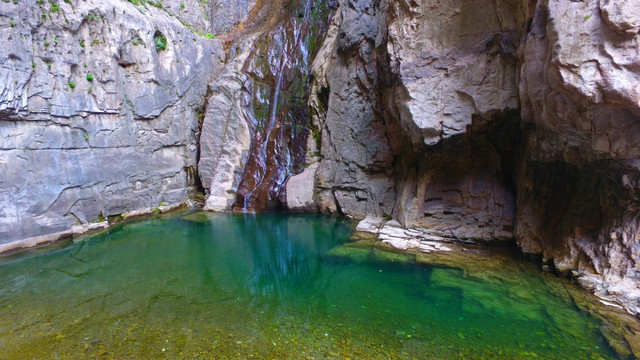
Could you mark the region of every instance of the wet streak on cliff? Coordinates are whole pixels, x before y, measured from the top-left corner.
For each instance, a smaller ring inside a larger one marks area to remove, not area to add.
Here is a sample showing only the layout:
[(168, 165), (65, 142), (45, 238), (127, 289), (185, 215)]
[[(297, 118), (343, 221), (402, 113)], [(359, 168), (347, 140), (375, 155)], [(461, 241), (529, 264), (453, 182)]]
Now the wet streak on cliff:
[(319, 0), (291, 0), (282, 2), (284, 11), (276, 12), (279, 22), (266, 21), (267, 27), (259, 36), (243, 70), (250, 78), (246, 85), (250, 98), (249, 98), (252, 137), (250, 153), (238, 189), (233, 211), (245, 212), (274, 210), (279, 208), (284, 185), (290, 175), (301, 171), (305, 156), (306, 141), (309, 134), (307, 106), (310, 68), (317, 48), (322, 40), (332, 13), (335, 8), (331, 1)]

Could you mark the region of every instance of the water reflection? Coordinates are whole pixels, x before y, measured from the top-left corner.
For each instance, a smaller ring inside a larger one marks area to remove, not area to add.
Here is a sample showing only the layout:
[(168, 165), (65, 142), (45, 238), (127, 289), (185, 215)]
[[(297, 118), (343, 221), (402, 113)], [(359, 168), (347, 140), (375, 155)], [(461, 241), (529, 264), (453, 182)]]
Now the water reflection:
[(125, 225), (78, 243), (41, 253), (0, 261), (0, 317), (11, 321), (0, 321), (0, 350), (3, 358), (171, 358), (356, 358), (379, 359), (404, 358), (489, 358), (520, 359), (615, 358), (599, 330), (599, 323), (577, 309), (562, 286), (516, 263), (506, 268), (482, 268), (472, 277), (458, 269), (425, 266), (403, 259), (403, 255), (345, 244), (352, 225), (343, 220), (318, 216), (271, 214), (247, 215), (211, 214), (197, 212)]

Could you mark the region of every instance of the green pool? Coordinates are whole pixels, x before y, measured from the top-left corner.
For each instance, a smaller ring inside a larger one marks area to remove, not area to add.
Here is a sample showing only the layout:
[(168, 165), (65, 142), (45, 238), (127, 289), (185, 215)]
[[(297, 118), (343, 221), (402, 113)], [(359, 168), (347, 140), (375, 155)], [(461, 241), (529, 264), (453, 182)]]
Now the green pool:
[(517, 262), (504, 269), (504, 278), (492, 268), (473, 277), (466, 270), (422, 264), (402, 255), (345, 243), (351, 234), (352, 222), (321, 216), (275, 214), (247, 215), (208, 214), (196, 212), (125, 224), (82, 241), (2, 259), (0, 263), (0, 358), (5, 359), (200, 359), (397, 359), (608, 359), (617, 358), (599, 331), (600, 323), (578, 309), (561, 287), (529, 264)]

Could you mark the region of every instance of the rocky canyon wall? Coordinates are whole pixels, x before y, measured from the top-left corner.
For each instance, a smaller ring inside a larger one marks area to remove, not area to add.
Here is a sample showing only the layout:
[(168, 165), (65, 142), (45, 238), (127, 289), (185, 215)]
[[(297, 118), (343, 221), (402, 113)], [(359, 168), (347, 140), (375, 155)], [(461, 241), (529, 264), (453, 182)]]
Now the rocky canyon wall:
[(536, 254), (560, 271), (572, 273), (586, 287), (636, 314), (640, 312), (638, 252), (640, 157), (640, 1), (480, 0), (381, 0), (167, 1), (163, 4), (135, 0), (75, 1), (58, 3), (40, 1), (0, 2), (0, 61), (0, 244), (92, 224), (108, 217), (143, 212), (186, 201), (189, 191), (201, 182), (207, 195), (206, 209), (221, 211), (259, 211), (285, 208), (292, 211), (317, 211), (368, 220), (373, 229), (390, 222), (397, 228), (456, 241), (514, 241), (526, 252)]
[[(604, 298), (618, 303), (634, 314), (639, 312), (638, 241), (638, 139), (640, 95), (638, 61), (639, 2), (592, 1), (389, 1), (353, 0), (343, 1), (313, 68), (314, 80), (310, 104), (316, 125), (321, 131), (320, 158), (302, 174), (292, 178), (289, 196), (299, 199), (299, 189), (314, 185), (313, 203), (322, 213), (346, 215), (358, 219), (370, 216), (398, 221), (397, 225), (451, 238), (489, 241), (514, 239), (523, 251), (540, 255), (558, 270), (571, 272), (581, 283)], [(384, 223), (384, 219), (367, 221), (367, 225)]]
[(639, 238), (638, 234), (640, 215), (638, 204), (640, 129), (640, 1), (594, 1), (571, 2), (539, 1), (530, 21), (530, 29), (520, 48), (522, 67), (519, 85), (522, 108), (524, 157), (518, 171), (517, 234), (518, 243), (527, 252), (540, 253), (560, 270), (572, 272), (582, 284), (604, 297), (615, 299), (633, 313), (640, 312)]
[[(182, 203), (196, 182), (198, 115), (203, 106), (208, 83), (221, 68), (224, 52), (220, 41), (196, 34), (209, 28), (198, 5), (188, 8), (178, 2), (165, 2), (166, 8), (156, 3), (118, 1), (34, 1), (0, 2), (0, 65), (0, 239), (0, 244), (37, 236), (68, 232), (74, 226), (89, 226), (113, 216), (124, 216)], [(194, 20), (193, 27), (184, 20)]]
[(322, 134), (321, 158), (317, 172), (317, 202), (321, 212), (340, 213), (359, 219), (369, 215), (395, 218), (407, 227), (434, 228), (460, 237), (484, 240), (512, 238), (514, 233), (515, 203), (513, 168), (518, 142), (519, 103), (517, 83), (518, 62), (516, 52), (526, 11), (519, 2), (499, 1), (426, 1), (422, 2), (390, 1), (345, 1), (314, 67), (315, 84), (312, 105), (317, 115), (314, 119)]

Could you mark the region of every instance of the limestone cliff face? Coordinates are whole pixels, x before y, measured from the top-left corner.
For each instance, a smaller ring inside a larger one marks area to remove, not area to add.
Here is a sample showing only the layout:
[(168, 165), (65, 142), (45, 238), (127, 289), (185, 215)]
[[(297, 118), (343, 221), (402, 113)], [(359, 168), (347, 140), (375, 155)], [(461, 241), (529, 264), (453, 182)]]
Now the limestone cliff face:
[[(306, 176), (306, 183), (315, 185), (314, 201), (322, 213), (341, 213), (361, 220), (364, 216), (393, 217), (404, 228), (423, 229), (431, 236), (482, 240), (515, 239), (524, 251), (541, 255), (562, 270), (568, 270), (599, 295), (619, 303), (633, 313), (639, 313), (638, 220), (638, 168), (640, 129), (639, 2), (581, 1), (400, 1), (344, 0), (314, 65), (314, 78), (311, 99), (315, 122), (321, 133), (321, 154), (313, 177)], [(297, 197), (300, 178), (289, 194)]]
[(640, 1), (621, 2), (601, 0), (579, 2), (539, 1), (532, 15), (530, 29), (520, 48), (521, 69), (520, 94), (524, 128), (523, 159), (518, 173), (517, 241), (525, 251), (542, 254), (560, 269), (572, 271), (584, 285), (590, 287), (599, 295), (614, 298), (635, 314), (640, 312), (640, 265), (640, 246), (638, 232), (640, 225), (639, 197), (640, 115), (640, 34)]
[(322, 53), (316, 61), (314, 74), (317, 81), (312, 105), (318, 115), (315, 120), (322, 131), (322, 155), (317, 178), (317, 201), (322, 213), (341, 213), (360, 219), (368, 215), (392, 216), (408, 227), (426, 227), (454, 233), (459, 237), (482, 239), (509, 238), (514, 235), (515, 197), (511, 176), (518, 116), (517, 65), (516, 51), (526, 11), (506, 1), (452, 1), (397, 2), (395, 1), (344, 1)]
[(43, 2), (29, 1), (0, 2), (0, 64), (0, 174), (0, 244), (15, 240), (67, 231), (74, 225), (86, 225), (111, 216), (147, 212), (161, 206), (178, 204), (186, 200), (188, 189), (193, 186), (197, 153), (198, 113), (202, 109), (208, 81), (220, 70), (224, 55), (220, 42), (194, 34), (166, 9), (118, 0), (100, 1)]

